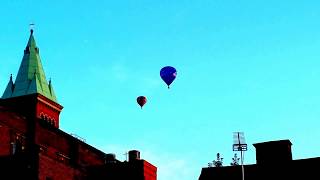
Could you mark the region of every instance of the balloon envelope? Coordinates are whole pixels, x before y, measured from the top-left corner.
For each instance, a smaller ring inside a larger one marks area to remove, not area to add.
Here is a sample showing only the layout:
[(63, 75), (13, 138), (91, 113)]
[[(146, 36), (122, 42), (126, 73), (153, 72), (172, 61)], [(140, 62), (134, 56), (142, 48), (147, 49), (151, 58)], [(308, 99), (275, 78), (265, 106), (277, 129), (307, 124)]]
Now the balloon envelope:
[(147, 101), (147, 98), (144, 96), (141, 96), (137, 97), (137, 102), (141, 107), (142, 108)]
[(166, 66), (162, 68), (160, 72), (160, 75), (162, 79), (168, 86), (169, 89), (169, 86), (174, 80), (176, 78), (177, 72), (175, 68), (170, 66)]

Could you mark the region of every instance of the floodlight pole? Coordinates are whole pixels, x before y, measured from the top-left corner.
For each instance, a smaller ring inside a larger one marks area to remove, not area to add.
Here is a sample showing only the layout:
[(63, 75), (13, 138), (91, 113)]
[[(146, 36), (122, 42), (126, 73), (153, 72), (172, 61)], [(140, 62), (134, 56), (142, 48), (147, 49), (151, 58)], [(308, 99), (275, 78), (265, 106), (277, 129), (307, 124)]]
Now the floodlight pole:
[(244, 153), (241, 148), (241, 161), (242, 175), (242, 180), (244, 180), (244, 170), (243, 159)]
[(242, 180), (244, 180), (244, 169), (243, 160), (244, 156), (242, 147), (240, 143), (240, 135), (239, 134), (241, 133), (237, 133), (238, 135), (238, 140), (240, 149), (241, 157), (241, 162), (242, 176)]
[(243, 165), (244, 159), (244, 151), (248, 150), (247, 149), (247, 144), (245, 142), (243, 132), (234, 132), (234, 138), (233, 151), (240, 151), (241, 155), (241, 170), (242, 180), (246, 179), (245, 178), (244, 171), (244, 163)]

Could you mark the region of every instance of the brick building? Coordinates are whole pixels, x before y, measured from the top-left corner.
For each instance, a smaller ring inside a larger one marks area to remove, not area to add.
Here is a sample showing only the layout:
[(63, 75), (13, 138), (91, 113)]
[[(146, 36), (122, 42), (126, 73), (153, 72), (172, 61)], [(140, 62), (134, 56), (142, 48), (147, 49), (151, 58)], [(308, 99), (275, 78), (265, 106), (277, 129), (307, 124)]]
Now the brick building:
[[(293, 180), (297, 179), (308, 180), (319, 179), (320, 161), (320, 157), (314, 158), (293, 160), (291, 150), (291, 142), (288, 140), (281, 140), (277, 141), (273, 141), (254, 144), (254, 146), (256, 149), (256, 164), (244, 165), (244, 180)], [(241, 164), (236, 166), (214, 167), (210, 167), (202, 168), (201, 174), (198, 180), (242, 180), (242, 175)]]
[(121, 180), (156, 180), (157, 176), (157, 167), (140, 158), (140, 152), (135, 150), (129, 151), (129, 161), (122, 162), (116, 159), (115, 154), (107, 154), (93, 147), (81, 140), (59, 129), (59, 114), (63, 108), (57, 101), (51, 81), (47, 82), (40, 58), (39, 49), (36, 44), (32, 29), (15, 82), (11, 74), (8, 84), (0, 100), (0, 180), (7, 180), (23, 179), (34, 180)]

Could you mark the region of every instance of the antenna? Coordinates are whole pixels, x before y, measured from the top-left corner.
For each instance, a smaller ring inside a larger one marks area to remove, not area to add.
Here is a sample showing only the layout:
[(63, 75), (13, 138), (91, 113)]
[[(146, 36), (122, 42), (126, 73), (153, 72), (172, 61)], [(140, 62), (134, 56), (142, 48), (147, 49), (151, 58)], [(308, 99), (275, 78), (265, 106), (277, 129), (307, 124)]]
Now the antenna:
[(123, 154), (126, 158), (126, 161), (128, 161), (128, 152), (127, 151)]
[(247, 145), (245, 141), (244, 133), (242, 132), (234, 132), (233, 135), (233, 151), (240, 151), (241, 155), (240, 159), (241, 159), (242, 175), (242, 180), (244, 180), (244, 168), (243, 164), (244, 158), (244, 152), (242, 151), (247, 151)]

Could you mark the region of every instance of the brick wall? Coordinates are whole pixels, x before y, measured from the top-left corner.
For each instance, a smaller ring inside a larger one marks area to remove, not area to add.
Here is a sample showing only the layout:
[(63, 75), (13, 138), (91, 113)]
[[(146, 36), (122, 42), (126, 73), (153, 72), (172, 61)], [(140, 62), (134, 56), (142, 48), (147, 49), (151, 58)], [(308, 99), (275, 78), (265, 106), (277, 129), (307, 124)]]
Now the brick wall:
[(145, 180), (157, 180), (157, 168), (155, 166), (144, 160), (143, 159), (144, 174)]
[(11, 143), (15, 141), (18, 134), (21, 138), (26, 133), (27, 125), (26, 126), (26, 121), (22, 116), (18, 116), (18, 115), (5, 108), (0, 106), (0, 156), (9, 155), (11, 154)]
[(39, 180), (46, 180), (46, 178), (51, 178), (51, 180), (81, 180), (85, 178), (85, 173), (80, 171), (80, 170), (73, 167), (64, 162), (58, 161), (57, 159), (53, 159), (45, 155), (40, 154), (39, 157)]

